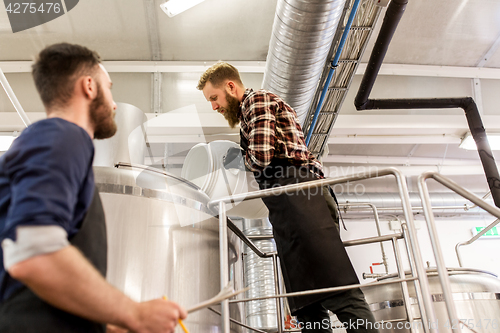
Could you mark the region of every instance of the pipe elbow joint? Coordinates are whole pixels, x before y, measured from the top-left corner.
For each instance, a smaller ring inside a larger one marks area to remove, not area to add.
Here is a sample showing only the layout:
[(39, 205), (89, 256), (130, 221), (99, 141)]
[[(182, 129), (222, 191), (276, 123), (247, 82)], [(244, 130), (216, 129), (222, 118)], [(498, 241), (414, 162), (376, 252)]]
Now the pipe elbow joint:
[(355, 106), (357, 111), (369, 110), (373, 108), (373, 104), (372, 100), (367, 100), (363, 102), (362, 102), (355, 100), (354, 103)]
[(476, 103), (472, 97), (465, 97), (461, 102), (461, 106), (464, 110), (468, 108), (471, 105)]

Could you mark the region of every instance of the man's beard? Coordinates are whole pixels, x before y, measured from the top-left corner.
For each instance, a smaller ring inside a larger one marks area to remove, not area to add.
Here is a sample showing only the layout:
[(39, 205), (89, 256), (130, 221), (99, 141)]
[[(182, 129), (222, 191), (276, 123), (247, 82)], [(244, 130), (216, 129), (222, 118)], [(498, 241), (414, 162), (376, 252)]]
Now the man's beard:
[(117, 126), (114, 120), (114, 111), (111, 107), (106, 104), (102, 90), (99, 81), (97, 84), (97, 94), (96, 98), (92, 101), (89, 107), (90, 118), (94, 126), (94, 139), (104, 139), (112, 137), (117, 131)]
[(231, 128), (235, 128), (240, 122), (239, 117), (238, 119), (239, 107), (240, 103), (238, 99), (230, 95), (226, 92), (225, 91), (226, 96), (226, 100), (228, 104), (227, 108), (222, 108), (224, 118), (228, 121), (229, 125)]

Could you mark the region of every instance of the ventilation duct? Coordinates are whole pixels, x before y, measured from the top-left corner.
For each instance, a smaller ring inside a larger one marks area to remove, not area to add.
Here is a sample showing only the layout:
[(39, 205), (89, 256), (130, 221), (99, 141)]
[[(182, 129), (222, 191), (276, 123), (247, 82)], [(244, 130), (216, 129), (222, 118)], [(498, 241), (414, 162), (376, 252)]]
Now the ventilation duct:
[(293, 107), (297, 113), (300, 123), (303, 124), (313, 98), (334, 38), (338, 24), (342, 16), (346, 0), (332, 0), (328, 1), (312, 0), (278, 0), (273, 29), (266, 64), (266, 68), (263, 83), (263, 88), (277, 94)]

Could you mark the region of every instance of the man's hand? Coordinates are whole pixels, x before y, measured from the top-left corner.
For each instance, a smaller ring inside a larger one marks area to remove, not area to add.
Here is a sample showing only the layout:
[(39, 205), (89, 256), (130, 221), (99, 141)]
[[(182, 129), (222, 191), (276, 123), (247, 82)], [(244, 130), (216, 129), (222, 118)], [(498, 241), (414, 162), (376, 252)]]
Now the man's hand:
[(244, 164), (243, 155), (241, 155), (245, 152), (240, 148), (236, 147), (232, 147), (227, 150), (225, 157), (223, 159), (223, 164), (225, 169), (238, 169), (244, 171), (246, 171), (245, 162)]
[(137, 321), (138, 325), (132, 328), (134, 332), (141, 333), (167, 333), (174, 332), (175, 328), (178, 323), (179, 319), (185, 319), (187, 316), (187, 312), (180, 306), (176, 303), (162, 299), (159, 299), (141, 303), (138, 304)]

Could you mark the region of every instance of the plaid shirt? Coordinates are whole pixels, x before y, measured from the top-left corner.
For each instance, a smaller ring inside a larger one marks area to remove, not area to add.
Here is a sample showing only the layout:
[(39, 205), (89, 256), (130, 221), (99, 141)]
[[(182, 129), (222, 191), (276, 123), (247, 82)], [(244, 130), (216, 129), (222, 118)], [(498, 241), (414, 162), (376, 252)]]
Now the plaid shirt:
[(240, 111), (239, 115), (241, 132), (248, 142), (248, 147), (245, 158), (245, 163), (248, 168), (253, 171), (258, 171), (262, 170), (269, 165), (274, 157), (288, 160), (294, 165), (307, 165), (316, 168), (318, 174), (321, 178), (323, 175), (321, 163), (310, 153), (305, 143), (304, 135), (297, 118), (296, 113), (286, 102), (276, 95), (268, 91), (264, 90), (253, 91), (252, 89), (247, 89), (244, 94), (243, 99), (240, 105)]

